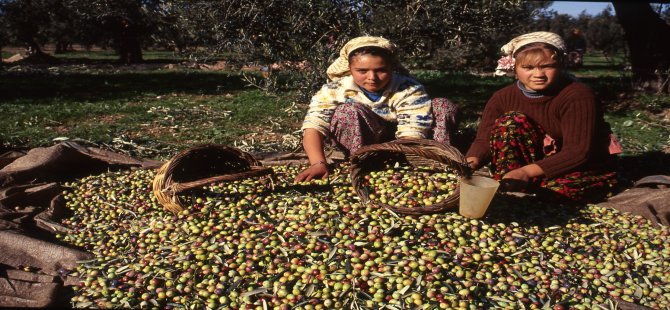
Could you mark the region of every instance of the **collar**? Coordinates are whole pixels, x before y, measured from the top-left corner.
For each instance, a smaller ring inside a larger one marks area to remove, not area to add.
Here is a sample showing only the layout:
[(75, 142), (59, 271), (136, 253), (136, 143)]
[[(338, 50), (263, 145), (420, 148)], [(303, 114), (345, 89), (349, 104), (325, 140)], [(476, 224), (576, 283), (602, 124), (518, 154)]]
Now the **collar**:
[(365, 96), (373, 102), (377, 102), (378, 101), (382, 98), (385, 91), (385, 89), (382, 90), (378, 92), (371, 92), (359, 86), (359, 89), (363, 92)]
[[(365, 98), (368, 98), (371, 102), (375, 102), (381, 99), (386, 96), (393, 90), (398, 88), (398, 84), (402, 81), (401, 75), (394, 73), (391, 81), (387, 85), (384, 90), (377, 93), (371, 93), (365, 90), (356, 84), (353, 79), (351, 75), (345, 77), (339, 80), (340, 85), (346, 90), (358, 92), (363, 94)], [(376, 95), (380, 97), (376, 100), (374, 100), (375, 96)], [(373, 94), (373, 97), (369, 96), (369, 94)]]
[(520, 89), (524, 96), (526, 96), (528, 98), (535, 99), (544, 97), (544, 94), (540, 92), (532, 90), (527, 89), (520, 81), (521, 80), (517, 80), (517, 87)]

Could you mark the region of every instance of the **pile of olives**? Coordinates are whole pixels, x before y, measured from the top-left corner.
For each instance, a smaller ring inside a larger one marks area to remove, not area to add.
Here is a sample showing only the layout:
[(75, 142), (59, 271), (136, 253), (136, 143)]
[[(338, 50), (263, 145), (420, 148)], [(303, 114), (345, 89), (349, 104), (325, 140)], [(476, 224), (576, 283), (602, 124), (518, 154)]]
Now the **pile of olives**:
[(426, 167), (420, 167), (414, 168), (396, 165), (392, 166), (388, 166), (384, 169), (377, 171), (371, 171), (363, 177), (362, 185), (368, 193), (368, 198), (372, 201), (393, 206), (414, 208), (417, 207), (429, 206), (442, 202), (454, 194), (454, 192), (458, 185), (458, 176), (456, 171), (447, 170), (439, 171), (435, 171)]
[[(363, 204), (349, 183), (347, 164), (335, 168), (329, 180), (311, 184), (293, 184), (294, 177), (303, 167), (277, 165), (273, 189), (265, 186), (257, 178), (211, 185), (188, 195), (189, 207), (178, 215), (163, 211), (150, 190), (155, 171), (141, 170), (108, 173), (84, 178), (69, 184), (64, 196), (74, 215), (62, 221), (72, 232), (58, 237), (63, 241), (90, 251), (96, 257), (81, 264), (72, 274), (82, 278), (71, 301), (74, 307), (258, 309), (435, 309), (530, 308), (580, 309), (609, 308), (621, 301), (657, 308), (670, 307), (670, 229), (652, 224), (644, 218), (593, 205), (584, 205), (577, 208), (504, 195), (495, 197), (486, 217), (479, 220), (467, 219), (454, 212), (417, 216), (402, 216), (371, 204)], [(382, 177), (393, 179), (395, 172)]]

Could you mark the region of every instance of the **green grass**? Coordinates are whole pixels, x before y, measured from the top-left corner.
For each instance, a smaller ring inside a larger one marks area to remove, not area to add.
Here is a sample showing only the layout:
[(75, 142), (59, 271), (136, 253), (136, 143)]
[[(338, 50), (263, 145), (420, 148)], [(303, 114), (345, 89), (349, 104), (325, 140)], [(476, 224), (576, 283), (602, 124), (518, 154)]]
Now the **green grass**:
[(653, 120), (646, 114), (636, 111), (627, 111), (624, 113), (607, 113), (606, 120), (612, 127), (613, 132), (615, 132), (618, 138), (625, 146), (624, 151), (624, 155), (630, 155), (653, 151), (661, 150), (665, 147), (670, 146), (670, 125), (663, 125)]
[(82, 139), (96, 144), (120, 147), (139, 146), (137, 155), (165, 157), (188, 146), (203, 143), (215, 143), (232, 144), (242, 142), (244, 136), (260, 132), (287, 134), (294, 130), (300, 118), (291, 109), (291, 101), (284, 97), (270, 96), (256, 89), (247, 87), (239, 77), (224, 73), (196, 72), (144, 72), (91, 74), (32, 74), (24, 76), (5, 74), (0, 76), (0, 106), (7, 117), (0, 124), (0, 141), (9, 146), (32, 147), (50, 145), (55, 138), (64, 137)]
[[(307, 107), (306, 102), (294, 103), (296, 93), (291, 91), (270, 95), (248, 85), (241, 75), (235, 72), (192, 70), (166, 70), (159, 66), (143, 70), (113, 65), (108, 59), (116, 56), (109, 52), (76, 52), (68, 56), (58, 55), (67, 65), (56, 67), (22, 67), (13, 71), (0, 73), (0, 105), (4, 118), (0, 125), (0, 147), (31, 147), (52, 145), (58, 137), (87, 140), (95, 144), (123, 150), (133, 155), (166, 158), (187, 146), (204, 143), (222, 143), (263, 149), (263, 144), (272, 144), (271, 148), (279, 150), (295, 150), (300, 137), (295, 132), (299, 127)], [(626, 151), (625, 156), (640, 156), (646, 153), (661, 152), (670, 145), (670, 128), (652, 115), (670, 107), (668, 96), (646, 95), (630, 95), (629, 82), (623, 71), (608, 65), (601, 55), (586, 56), (585, 67), (574, 72), (582, 81), (589, 85), (604, 102), (607, 120), (612, 124), (613, 131), (620, 137)], [(466, 149), (474, 135), (480, 115), (486, 102), (492, 93), (514, 80), (506, 77), (478, 76), (466, 73), (427, 71), (416, 71), (415, 75), (425, 86), (431, 97), (446, 97), (458, 104), (461, 110), (461, 122), (457, 143), (461, 150)], [(144, 54), (162, 60), (167, 53)], [(283, 143), (284, 136), (292, 137), (292, 143)]]
[(610, 77), (630, 77), (630, 71), (624, 70), (627, 65), (625, 58), (621, 54), (611, 55), (606, 55), (600, 52), (594, 51), (585, 54), (583, 60), (584, 66), (580, 68), (575, 68), (571, 69), (572, 73), (579, 77), (589, 77), (593, 78)]
[[(55, 55), (58, 59), (70, 60), (74, 59), (77, 60), (81, 59), (92, 60), (101, 60), (114, 61), (119, 58), (118, 54), (113, 50), (92, 51), (80, 50), (74, 51), (66, 51)], [(180, 56), (175, 53), (168, 51), (156, 51), (150, 50), (148, 51), (143, 51), (142, 57), (146, 61), (162, 60), (177, 61), (185, 60), (184, 57)]]

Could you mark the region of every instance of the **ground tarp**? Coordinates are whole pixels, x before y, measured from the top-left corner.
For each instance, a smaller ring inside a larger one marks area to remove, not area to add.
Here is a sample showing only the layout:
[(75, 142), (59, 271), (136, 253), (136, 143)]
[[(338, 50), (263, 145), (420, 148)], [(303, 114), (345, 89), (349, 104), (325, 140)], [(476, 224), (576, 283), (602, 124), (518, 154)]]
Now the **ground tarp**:
[(0, 217), (0, 306), (5, 307), (57, 307), (69, 305), (64, 289), (79, 281), (68, 276), (67, 271), (74, 268), (77, 262), (91, 257), (90, 253), (58, 243), (52, 234), (68, 232), (66, 228), (58, 224), (58, 219), (64, 214), (64, 204), (59, 195), (62, 191), (61, 183), (85, 176), (113, 170), (138, 168), (157, 167), (161, 162), (140, 160), (119, 154), (70, 142), (64, 142), (51, 147), (33, 149), (27, 152), (12, 151), (0, 155)]
[[(37, 148), (24, 152), (12, 151), (0, 155), (0, 305), (4, 307), (69, 307), (68, 288), (80, 280), (69, 276), (68, 271), (76, 266), (77, 262), (91, 257), (90, 253), (61, 244), (53, 235), (57, 233), (67, 233), (68, 229), (58, 223), (67, 210), (61, 195), (63, 182), (72, 181), (82, 177), (119, 169), (158, 168), (163, 162), (148, 160), (143, 160), (96, 148), (87, 147), (71, 142), (64, 142), (51, 147)], [(640, 215), (655, 223), (670, 225), (670, 176), (652, 176), (638, 181), (635, 186), (599, 205)], [(275, 153), (254, 155), (265, 165), (303, 164), (307, 158), (302, 154), (283, 154)], [(647, 309), (630, 303), (619, 302), (618, 309)], [(340, 153), (329, 154), (329, 159), (344, 160)]]

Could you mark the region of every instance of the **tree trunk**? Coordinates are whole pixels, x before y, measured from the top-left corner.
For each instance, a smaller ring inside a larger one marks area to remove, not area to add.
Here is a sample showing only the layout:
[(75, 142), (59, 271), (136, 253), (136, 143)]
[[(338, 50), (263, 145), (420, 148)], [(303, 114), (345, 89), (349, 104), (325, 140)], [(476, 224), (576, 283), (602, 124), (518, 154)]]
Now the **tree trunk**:
[(117, 40), (118, 48), (119, 48), (120, 62), (126, 64), (130, 64), (139, 63), (143, 61), (141, 46), (139, 38), (134, 26), (129, 23), (125, 21), (121, 25), (121, 30), (119, 33)]
[(26, 52), (28, 57), (33, 56), (40, 56), (44, 55), (44, 53), (41, 48), (39, 44), (34, 40), (32, 39), (28, 39), (26, 43)]
[(70, 44), (70, 43), (67, 42), (62, 40), (57, 40), (55, 44), (55, 54), (61, 54), (67, 52), (69, 48)]
[(635, 88), (654, 91), (658, 93), (668, 93), (668, 75), (670, 68), (670, 26), (655, 13), (648, 2), (619, 1), (612, 1), (618, 19), (624, 31), (624, 36), (630, 52), (630, 59), (633, 72), (633, 80)]

